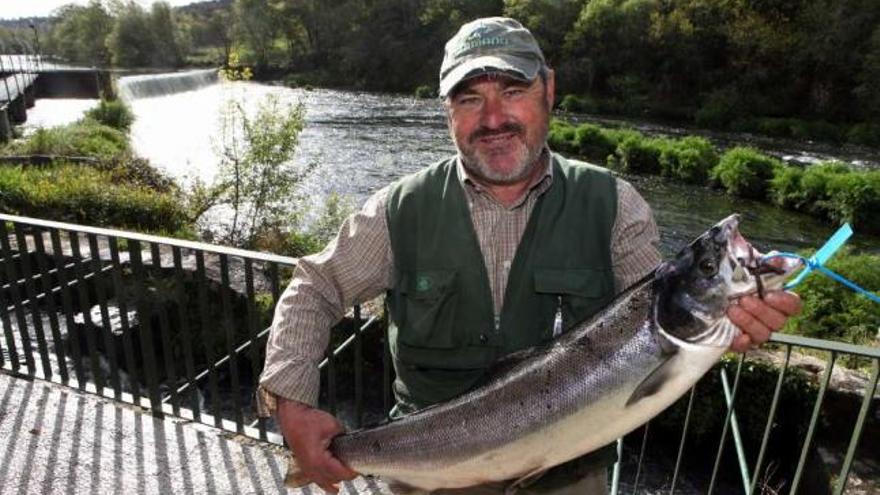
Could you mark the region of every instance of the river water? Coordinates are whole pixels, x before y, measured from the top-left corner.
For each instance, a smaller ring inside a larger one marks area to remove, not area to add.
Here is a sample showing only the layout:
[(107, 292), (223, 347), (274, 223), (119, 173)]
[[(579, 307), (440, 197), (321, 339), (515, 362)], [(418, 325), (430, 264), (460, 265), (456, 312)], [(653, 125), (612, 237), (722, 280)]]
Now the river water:
[[(215, 82), (206, 79), (206, 71), (197, 71), (179, 76), (140, 76), (120, 78), (119, 85), (137, 116), (131, 132), (135, 151), (184, 185), (198, 179), (209, 184), (216, 177), (222, 108), (232, 99), (242, 101), (251, 112), (266, 97), (272, 95), (283, 104), (304, 104), (306, 121), (293, 161), (296, 167), (315, 167), (300, 188), (316, 211), (331, 192), (351, 198), (358, 206), (372, 193), (395, 179), (454, 153), (441, 103), (435, 99), (417, 99), (410, 96), (321, 89), (309, 90), (248, 82)], [(781, 210), (762, 203), (733, 198), (709, 189), (672, 183), (656, 177), (627, 176), (651, 204), (660, 228), (663, 254), (670, 255), (719, 219), (737, 211), (745, 216), (741, 229), (763, 249), (794, 250), (819, 246), (836, 228), (809, 216)], [(780, 156), (797, 156), (799, 161), (839, 158), (861, 166), (874, 166), (870, 151), (848, 148), (836, 156), (830, 146), (753, 138), (747, 135), (704, 133), (722, 147), (740, 143), (754, 145)], [(85, 100), (38, 100), (37, 107), (29, 111), (29, 126), (52, 125), (74, 118), (96, 102)], [(679, 135), (692, 130), (576, 115), (576, 120), (592, 120), (604, 125), (628, 125), (652, 134)], [(851, 242), (860, 249), (880, 250), (878, 239), (857, 233)]]
[[(316, 207), (332, 192), (347, 196), (359, 205), (372, 193), (397, 178), (454, 153), (441, 104), (435, 99), (422, 100), (407, 96), (330, 90), (307, 90), (243, 82), (216, 84), (194, 91), (130, 100), (138, 118), (132, 130), (136, 151), (184, 182), (196, 176), (209, 183), (216, 170), (216, 149), (221, 109), (225, 101), (234, 98), (249, 102), (257, 102), (269, 95), (275, 95), (281, 102), (293, 104), (302, 102), (306, 109), (306, 124), (293, 162), (300, 166), (314, 165), (314, 171), (301, 187)], [(779, 210), (762, 203), (731, 198), (716, 191), (671, 183), (657, 177), (629, 177), (653, 207), (662, 235), (662, 247), (665, 254), (671, 254), (715, 221), (733, 212), (744, 214), (743, 231), (761, 247), (786, 250), (816, 247), (833, 232), (834, 227), (817, 221), (812, 217)], [(806, 143), (803, 149), (793, 148), (794, 143), (774, 142), (773, 153), (829, 159), (828, 149), (814, 155), (815, 144)], [(863, 247), (880, 246), (876, 239), (856, 235), (855, 244)], [(840, 158), (863, 163), (870, 161), (864, 155), (849, 154)], [(669, 134), (680, 134), (680, 130), (669, 128)], [(663, 132), (655, 126), (645, 132)]]

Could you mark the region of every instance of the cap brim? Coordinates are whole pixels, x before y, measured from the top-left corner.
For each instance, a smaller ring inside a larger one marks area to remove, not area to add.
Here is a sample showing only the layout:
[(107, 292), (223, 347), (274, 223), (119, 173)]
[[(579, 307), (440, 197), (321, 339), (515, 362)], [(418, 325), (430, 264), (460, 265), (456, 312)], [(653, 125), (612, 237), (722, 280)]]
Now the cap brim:
[(495, 55), (485, 55), (468, 60), (451, 70), (440, 82), (438, 94), (441, 98), (445, 98), (454, 87), (463, 81), (483, 74), (500, 72), (527, 81), (532, 81), (536, 77), (541, 66), (541, 62), (533, 58), (527, 58), (510, 55), (499, 56)]

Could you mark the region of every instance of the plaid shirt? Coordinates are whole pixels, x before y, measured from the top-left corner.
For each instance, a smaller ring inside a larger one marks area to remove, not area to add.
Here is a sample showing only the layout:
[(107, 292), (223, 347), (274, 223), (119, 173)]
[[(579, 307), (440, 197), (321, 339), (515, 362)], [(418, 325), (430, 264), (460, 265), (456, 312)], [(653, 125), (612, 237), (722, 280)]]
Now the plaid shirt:
[[(394, 267), (385, 210), (388, 191), (388, 186), (374, 194), (359, 211), (344, 222), (337, 237), (320, 253), (301, 258), (292, 280), (278, 302), (267, 346), (265, 366), (260, 381), (258, 408), (263, 416), (272, 413), (276, 395), (313, 405), (317, 403), (320, 381), (318, 366), (328, 344), (331, 327), (343, 317), (346, 310), (353, 305), (376, 297), (391, 288)], [(545, 173), (537, 178), (522, 198), (511, 206), (502, 205), (470, 178), (459, 160), (457, 169), (469, 206), (472, 219), (489, 277), (495, 313), (500, 314), (509, 272), (516, 249), (537, 200), (550, 186), (553, 179), (550, 161), (545, 159)], [(616, 289), (620, 291), (643, 277), (660, 262), (659, 238), (650, 207), (629, 182), (617, 178), (618, 209), (612, 232), (612, 260)]]

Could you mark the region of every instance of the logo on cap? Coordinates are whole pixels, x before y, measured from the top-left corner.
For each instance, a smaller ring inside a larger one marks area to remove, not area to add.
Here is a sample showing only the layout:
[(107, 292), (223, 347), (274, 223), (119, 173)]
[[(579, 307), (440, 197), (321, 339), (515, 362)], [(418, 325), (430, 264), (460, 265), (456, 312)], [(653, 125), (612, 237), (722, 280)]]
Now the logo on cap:
[(510, 44), (510, 40), (504, 36), (488, 36), (492, 29), (488, 26), (479, 26), (472, 33), (468, 35), (461, 46), (454, 52), (454, 56), (458, 56), (464, 52), (475, 49), (485, 47), (491, 47), (506, 46)]

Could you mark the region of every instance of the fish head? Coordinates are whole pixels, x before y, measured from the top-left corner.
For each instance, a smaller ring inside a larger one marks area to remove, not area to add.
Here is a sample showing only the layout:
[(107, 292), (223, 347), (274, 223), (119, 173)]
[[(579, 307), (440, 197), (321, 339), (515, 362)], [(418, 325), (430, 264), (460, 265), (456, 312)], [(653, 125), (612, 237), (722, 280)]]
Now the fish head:
[(731, 215), (712, 227), (679, 252), (674, 259), (662, 263), (655, 272), (654, 285), (653, 321), (659, 331), (674, 341), (727, 348), (739, 333), (739, 329), (730, 322), (726, 315), (728, 307), (739, 297), (749, 294), (763, 294), (763, 290), (780, 290), (785, 281), (799, 265), (797, 261), (785, 259), (772, 264), (763, 261), (764, 255), (752, 246), (739, 231), (740, 215)]

